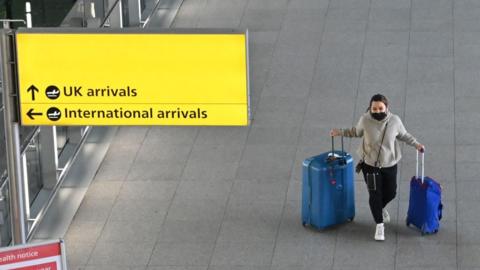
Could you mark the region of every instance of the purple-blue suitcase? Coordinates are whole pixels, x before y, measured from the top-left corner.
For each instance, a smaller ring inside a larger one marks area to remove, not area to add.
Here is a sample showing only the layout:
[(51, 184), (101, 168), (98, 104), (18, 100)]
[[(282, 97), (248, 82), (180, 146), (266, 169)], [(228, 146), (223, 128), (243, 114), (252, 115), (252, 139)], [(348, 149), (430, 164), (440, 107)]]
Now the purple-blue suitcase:
[(432, 178), (424, 176), (424, 153), (422, 153), (422, 173), (420, 177), (418, 177), (418, 165), (419, 161), (418, 157), (419, 153), (417, 153), (417, 164), (416, 175), (411, 179), (410, 186), (410, 194), (409, 205), (406, 222), (408, 227), (411, 223), (423, 233), (421, 235), (437, 233), (439, 229), (442, 216), (442, 209), (443, 207), (441, 199), (442, 189), (440, 184)]

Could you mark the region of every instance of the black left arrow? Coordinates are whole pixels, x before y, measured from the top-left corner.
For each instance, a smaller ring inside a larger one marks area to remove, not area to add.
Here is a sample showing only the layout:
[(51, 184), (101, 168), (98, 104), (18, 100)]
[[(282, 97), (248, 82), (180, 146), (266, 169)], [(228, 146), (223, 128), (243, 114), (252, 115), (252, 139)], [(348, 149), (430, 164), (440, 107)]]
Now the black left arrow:
[(36, 100), (35, 99), (35, 92), (37, 92), (40, 90), (33, 85), (31, 85), (27, 90), (27, 92), (31, 92), (32, 96), (32, 101)]
[(43, 113), (37, 112), (33, 112), (33, 108), (32, 108), (27, 112), (27, 116), (31, 119), (34, 120), (34, 117), (32, 116), (39, 115), (39, 116), (43, 115)]

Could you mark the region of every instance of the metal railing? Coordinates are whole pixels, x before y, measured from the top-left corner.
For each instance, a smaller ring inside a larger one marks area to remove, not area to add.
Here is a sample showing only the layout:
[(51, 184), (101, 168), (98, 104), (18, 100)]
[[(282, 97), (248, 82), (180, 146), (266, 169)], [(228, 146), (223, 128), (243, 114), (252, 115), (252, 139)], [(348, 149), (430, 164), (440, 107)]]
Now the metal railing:
[(91, 127), (87, 127), (82, 137), (80, 142), (75, 146), (75, 150), (73, 155), (68, 158), (68, 160), (64, 166), (58, 169), (59, 177), (58, 175), (58, 180), (56, 184), (52, 189), (52, 191), (49, 196), (47, 202), (42, 206), (34, 218), (30, 217), (28, 220), (30, 224), (28, 233), (27, 240), (30, 240), (38, 227), (38, 225), (45, 215), (47, 211), (51, 205), (54, 199), (65, 179), (67, 174), (78, 155), (80, 151), (79, 150), (85, 143), (86, 139), (91, 131)]
[[(78, 0), (63, 21), (59, 27), (75, 27), (98, 28), (103, 27), (110, 24), (109, 20), (113, 15), (117, 11), (122, 12), (122, 0)], [(124, 27), (121, 24), (120, 27)]]
[[(61, 26), (68, 26), (65, 21), (78, 23), (70, 26), (85, 27), (89, 25), (91, 27), (123, 27), (121, 0), (117, 0), (87, 1), (83, 0), (77, 2), (65, 19)], [(56, 178), (56, 182), (52, 189), (48, 189), (48, 197), (39, 202), (40, 207), (34, 213), (30, 213), (30, 199), (27, 203), (27, 239), (30, 239), (50, 206), (65, 178), (68, 172), (90, 132), (91, 127), (85, 127), (80, 134), (81, 139), (69, 145), (73, 150), (73, 154), (68, 152), (66, 160), (62, 166), (57, 168)], [(11, 216), (9, 212), (10, 207), (9, 188), (9, 177), (6, 168), (2, 168), (0, 180), (0, 227), (4, 227), (0, 232), (0, 246), (6, 245), (11, 241), (10, 229)], [(23, 127), (21, 134), (21, 146), (20, 157), (26, 181), (30, 180), (34, 181), (36, 180), (27, 178), (29, 164), (34, 163), (38, 165), (41, 161), (28, 160), (26, 154), (34, 143), (38, 144), (38, 138), (41, 131), (41, 127)], [(0, 106), (0, 112), (4, 113), (4, 107), (2, 103)], [(78, 21), (78, 11), (82, 11), (82, 15)], [(87, 13), (86, 3), (90, 8)], [(97, 10), (102, 12), (96, 14)], [(59, 156), (63, 153), (61, 150)], [(97, 9), (94, 4), (97, 4)]]
[[(64, 20), (63, 26), (68, 25), (64, 22), (71, 22), (73, 18), (81, 18), (81, 27), (97, 28), (102, 27), (123, 27), (122, 6), (122, 0), (117, 0), (111, 1), (105, 0), (99, 1), (83, 0), (77, 2)], [(68, 172), (76, 158), (79, 152), (79, 150), (84, 144), (88, 136), (91, 131), (91, 127), (87, 126), (82, 132), (80, 141), (74, 147), (75, 149), (73, 155), (69, 157), (64, 166), (57, 168), (58, 180), (53, 188), (52, 188), (47, 201), (42, 206), (35, 216), (28, 219), (29, 223), (29, 230), (27, 238), (29, 241), (38, 227), (38, 225), (45, 215), (52, 203), (56, 195), (64, 181)], [(86, 7), (93, 3), (103, 3), (107, 8), (98, 17), (93, 5), (90, 5), (90, 13), (86, 13)], [(82, 11), (82, 17), (78, 17), (79, 11)]]
[(136, 27), (145, 28), (147, 26), (157, 10), (166, 8), (176, 1), (168, 0), (78, 0), (74, 6), (65, 18), (60, 27), (85, 27), (89, 28), (112, 27)]

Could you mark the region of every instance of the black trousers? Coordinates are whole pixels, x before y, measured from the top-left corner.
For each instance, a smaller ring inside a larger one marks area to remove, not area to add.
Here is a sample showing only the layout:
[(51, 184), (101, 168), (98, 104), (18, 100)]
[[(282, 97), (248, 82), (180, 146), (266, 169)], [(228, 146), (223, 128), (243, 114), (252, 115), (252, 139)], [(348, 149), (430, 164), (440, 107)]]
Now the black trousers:
[(377, 168), (364, 164), (363, 173), (365, 182), (367, 178), (366, 174), (374, 172), (378, 170), (381, 176), (381, 181), (376, 181), (376, 190), (369, 190), (369, 203), (372, 214), (374, 219), (377, 224), (383, 223), (382, 210), (388, 203), (394, 199), (396, 195), (397, 185), (397, 164), (391, 167), (381, 168)]

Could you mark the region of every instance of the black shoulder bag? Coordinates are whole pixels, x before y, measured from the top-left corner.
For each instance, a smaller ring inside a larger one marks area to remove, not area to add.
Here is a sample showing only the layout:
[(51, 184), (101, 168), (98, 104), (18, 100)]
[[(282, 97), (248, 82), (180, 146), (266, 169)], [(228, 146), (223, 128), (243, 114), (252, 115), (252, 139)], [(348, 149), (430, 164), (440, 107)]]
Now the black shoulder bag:
[[(370, 172), (365, 174), (366, 178), (365, 180), (367, 185), (368, 190), (372, 190), (372, 191), (376, 190), (376, 183), (381, 180), (380, 168), (378, 167), (379, 163), (379, 159), (386, 131), (388, 125), (388, 121), (385, 126), (380, 146), (377, 157), (377, 159), (374, 165), (375, 169), (373, 172)], [(365, 158), (365, 151), (363, 151), (364, 155), (363, 154), (363, 159)], [(364, 163), (364, 161), (363, 160), (360, 162)], [(363, 148), (364, 146), (364, 140), (363, 142)]]

